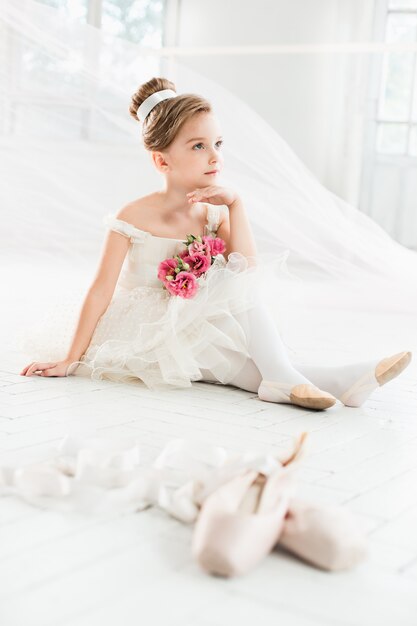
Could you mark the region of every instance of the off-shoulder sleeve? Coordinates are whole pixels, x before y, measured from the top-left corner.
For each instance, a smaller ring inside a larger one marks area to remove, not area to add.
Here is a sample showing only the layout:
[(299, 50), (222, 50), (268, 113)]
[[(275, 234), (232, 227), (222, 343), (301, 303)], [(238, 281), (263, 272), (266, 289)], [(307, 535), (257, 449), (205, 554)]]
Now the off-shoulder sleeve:
[(133, 242), (138, 243), (142, 243), (151, 236), (151, 234), (135, 227), (131, 224), (117, 218), (112, 214), (107, 214), (103, 219), (103, 224), (109, 228), (109, 229), (119, 233), (129, 238)]

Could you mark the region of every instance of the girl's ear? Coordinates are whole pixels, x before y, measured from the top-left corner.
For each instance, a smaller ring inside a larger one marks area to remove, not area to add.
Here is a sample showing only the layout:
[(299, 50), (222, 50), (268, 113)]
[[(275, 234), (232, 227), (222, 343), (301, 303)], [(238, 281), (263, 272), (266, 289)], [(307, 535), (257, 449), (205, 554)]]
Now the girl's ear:
[(162, 152), (152, 152), (152, 158), (155, 165), (158, 170), (162, 172), (166, 172), (169, 168), (168, 164), (164, 155)]

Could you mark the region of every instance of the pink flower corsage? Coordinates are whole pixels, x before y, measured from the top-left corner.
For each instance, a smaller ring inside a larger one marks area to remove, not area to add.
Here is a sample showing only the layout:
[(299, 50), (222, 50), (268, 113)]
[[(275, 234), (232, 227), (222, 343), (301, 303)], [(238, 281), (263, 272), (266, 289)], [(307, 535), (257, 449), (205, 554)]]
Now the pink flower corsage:
[(173, 257), (168, 258), (160, 262), (158, 266), (158, 279), (162, 281), (163, 285), (171, 295), (175, 295), (185, 298), (190, 298), (195, 295), (199, 287), (199, 279), (203, 278), (214, 261), (216, 256), (223, 254), (226, 248), (224, 240), (218, 237), (206, 236), (195, 236), (190, 234), (184, 243), (186, 248), (178, 254)]

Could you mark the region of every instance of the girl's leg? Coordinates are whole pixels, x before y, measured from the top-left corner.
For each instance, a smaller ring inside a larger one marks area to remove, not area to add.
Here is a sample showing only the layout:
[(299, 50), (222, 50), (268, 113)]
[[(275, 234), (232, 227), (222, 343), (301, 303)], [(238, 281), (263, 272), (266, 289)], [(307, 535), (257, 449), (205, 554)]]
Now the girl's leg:
[[(248, 351), (262, 379), (295, 385), (302, 384), (314, 384), (291, 363), (287, 350), (282, 340), (272, 312), (260, 301), (257, 305), (241, 314), (235, 315), (245, 330), (248, 340)], [(253, 366), (246, 364), (242, 372), (242, 381), (254, 370)], [(256, 380), (260, 379), (258, 374)]]
[[(353, 407), (360, 407), (370, 395), (379, 385), (375, 378), (375, 383), (371, 383), (363, 389), (349, 394), (349, 399), (344, 401), (344, 395), (362, 376), (368, 372), (373, 372), (375, 367), (376, 361), (360, 363), (338, 366), (293, 365), (297, 370), (306, 375), (313, 384), (321, 389), (331, 393), (343, 403)], [(257, 392), (262, 379), (262, 375), (253, 360), (248, 358), (240, 372), (231, 380), (229, 384), (251, 392)], [(204, 380), (214, 381), (216, 380), (208, 370), (201, 370), (203, 375)]]
[[(257, 367), (251, 358), (248, 358), (239, 372), (228, 384), (250, 392), (257, 393), (260, 384), (262, 380), (262, 377)], [(217, 378), (212, 374), (210, 370), (201, 369), (202, 377), (202, 382), (219, 382)], [(228, 353), (230, 358), (233, 358), (232, 352), (224, 348), (221, 349), (224, 354)]]
[[(258, 392), (259, 386), (263, 379), (276, 381), (293, 385), (314, 384), (292, 365), (288, 356), (286, 348), (282, 341), (273, 316), (263, 303), (259, 304), (241, 314), (236, 314), (235, 318), (241, 323), (248, 340), (248, 351), (251, 357), (247, 359), (243, 367), (239, 372), (229, 383), (230, 384), (252, 392)], [(220, 318), (217, 322), (218, 327), (227, 334), (227, 330), (228, 318)], [(213, 381), (215, 377), (207, 370), (201, 369), (202, 380)], [(223, 348), (221, 349), (228, 358), (233, 359), (233, 351)]]
[(412, 355), (411, 351), (403, 351), (380, 359), (376, 358), (372, 360), (338, 366), (298, 366), (299, 369), (315, 381), (317, 385), (324, 386), (346, 406), (355, 407), (361, 406), (374, 390), (398, 376), (411, 362)]
[[(252, 358), (248, 358), (243, 367), (229, 384), (253, 392), (257, 392), (262, 379), (271, 380), (284, 383), (301, 384), (299, 383), (311, 384), (331, 394), (349, 406), (360, 406), (379, 385), (374, 375), (378, 359), (343, 365), (339, 366), (307, 365), (298, 364), (290, 360), (271, 312), (261, 301), (257, 306), (244, 313), (235, 316), (248, 331), (248, 350)], [(213, 375), (208, 370), (201, 370), (203, 380), (215, 381)], [(224, 349), (226, 353), (232, 354), (230, 350)], [(346, 397), (349, 390), (349, 398)], [(220, 325), (224, 322), (219, 320)]]
[(317, 386), (328, 391), (337, 398), (345, 405), (353, 407), (358, 407), (362, 405), (375, 389), (379, 388), (379, 383), (374, 375), (375, 369), (380, 359), (374, 359), (369, 361), (364, 361), (336, 366), (296, 365), (296, 367), (312, 380)]
[[(343, 394), (355, 384), (360, 379), (363, 374), (374, 370), (376, 362), (361, 362), (354, 364), (336, 366), (294, 365), (296, 369), (308, 377), (311, 382), (321, 389), (330, 393), (343, 402)], [(240, 372), (231, 380), (229, 384), (248, 391), (256, 393), (262, 380), (262, 375), (253, 360), (248, 358)], [(375, 388), (379, 386), (375, 380), (375, 384), (362, 391), (350, 394), (349, 402), (348, 406), (361, 406), (369, 396)], [(207, 370), (202, 370), (203, 380), (216, 381), (215, 377)]]
[[(331, 394), (345, 405), (353, 407), (361, 406), (374, 390), (380, 386), (375, 374), (375, 370), (381, 359), (379, 358), (336, 366), (316, 365), (301, 365), (291, 359), (281, 338), (274, 317), (266, 305), (260, 299), (257, 305), (243, 314), (240, 319), (243, 326), (247, 328), (248, 342), (248, 351), (258, 371), (254, 370), (253, 364), (246, 364), (232, 384), (242, 384), (249, 385), (249, 379), (254, 378), (252, 388), (259, 383), (259, 373), (263, 379), (280, 383), (301, 384), (311, 384)], [(398, 362), (393, 368), (392, 378), (397, 375), (409, 364), (409, 359), (405, 352), (403, 357), (398, 356)]]

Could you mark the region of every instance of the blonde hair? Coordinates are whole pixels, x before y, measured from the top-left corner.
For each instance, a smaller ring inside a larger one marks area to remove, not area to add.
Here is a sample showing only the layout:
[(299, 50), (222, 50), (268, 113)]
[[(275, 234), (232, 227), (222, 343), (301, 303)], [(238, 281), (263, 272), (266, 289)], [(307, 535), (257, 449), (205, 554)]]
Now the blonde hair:
[(142, 84), (132, 96), (129, 112), (135, 120), (142, 122), (142, 134), (144, 146), (148, 151), (165, 151), (174, 140), (184, 123), (194, 115), (203, 112), (208, 113), (212, 112), (211, 104), (205, 99), (195, 94), (188, 93), (169, 98), (157, 104), (151, 111), (144, 120), (138, 120), (137, 111), (140, 105), (151, 95), (155, 92), (166, 89), (176, 90), (174, 83), (165, 78), (155, 77), (143, 84)]

